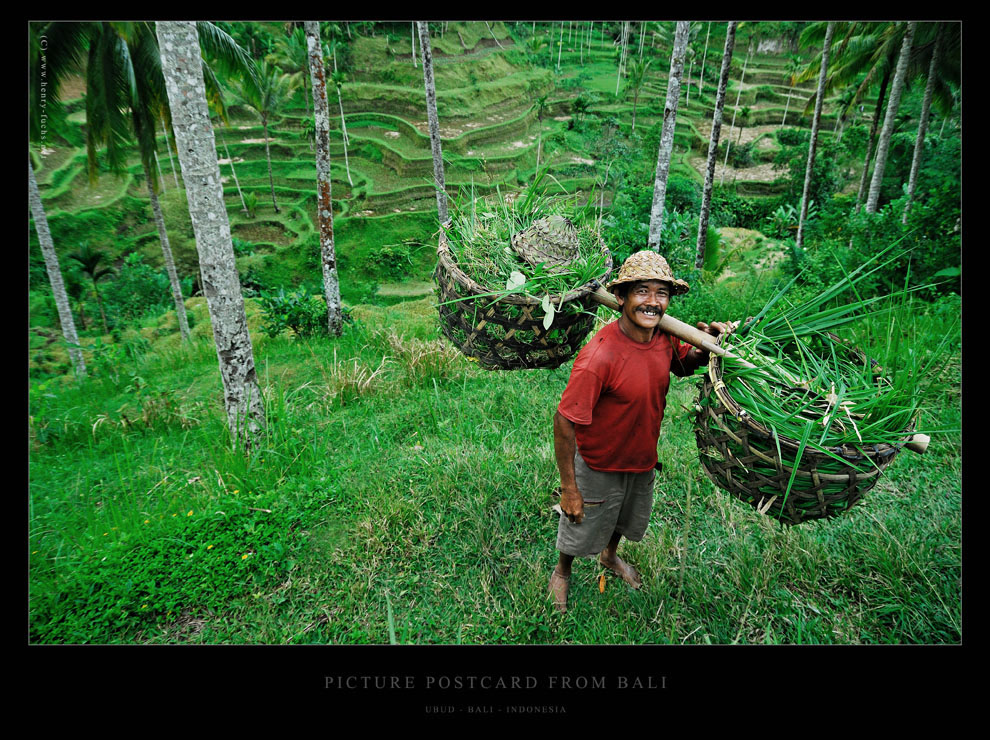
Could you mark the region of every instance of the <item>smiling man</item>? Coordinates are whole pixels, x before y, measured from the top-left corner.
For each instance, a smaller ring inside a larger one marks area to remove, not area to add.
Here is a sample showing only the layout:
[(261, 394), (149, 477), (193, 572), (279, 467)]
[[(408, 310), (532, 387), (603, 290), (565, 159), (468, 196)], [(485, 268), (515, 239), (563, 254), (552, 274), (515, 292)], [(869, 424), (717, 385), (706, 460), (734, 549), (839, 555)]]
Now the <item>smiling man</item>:
[[(665, 259), (654, 251), (635, 252), (623, 264), (616, 279), (607, 286), (615, 295), (622, 312), (618, 320), (605, 326), (579, 351), (553, 421), (555, 454), (561, 478), (560, 517), (557, 536), (558, 562), (550, 578), (549, 595), (561, 612), (566, 611), (573, 558), (599, 555), (602, 564), (636, 590), (642, 583), (636, 568), (619, 558), (617, 550), (621, 537), (637, 542), (644, 536), (652, 507), (654, 478), (658, 467), (657, 445), (671, 373), (684, 377), (708, 362), (708, 353), (692, 347), (657, 329), (672, 296), (687, 293), (689, 284), (674, 277)], [(698, 328), (714, 336), (731, 329), (727, 323), (697, 324)]]

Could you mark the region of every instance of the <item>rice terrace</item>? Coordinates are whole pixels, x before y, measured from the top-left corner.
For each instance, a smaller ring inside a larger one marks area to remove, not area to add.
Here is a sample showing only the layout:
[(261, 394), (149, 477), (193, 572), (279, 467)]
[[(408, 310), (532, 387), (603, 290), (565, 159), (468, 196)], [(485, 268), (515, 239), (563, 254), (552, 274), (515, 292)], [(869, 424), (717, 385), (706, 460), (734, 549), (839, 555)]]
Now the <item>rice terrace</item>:
[[(37, 645), (962, 645), (961, 22), (624, 21), (218, 22), (32, 22), (29, 166), (27, 642)], [(674, 277), (639, 277), (675, 288), (656, 324), (706, 363), (669, 383), (656, 451), (658, 463), (646, 535), (617, 547), (637, 576), (596, 557), (575, 557), (563, 608), (555, 542), (568, 506), (554, 419), (581, 348), (626, 314), (631, 297), (608, 290), (631, 254), (659, 251)], [(697, 322), (732, 322), (732, 332), (708, 333)]]

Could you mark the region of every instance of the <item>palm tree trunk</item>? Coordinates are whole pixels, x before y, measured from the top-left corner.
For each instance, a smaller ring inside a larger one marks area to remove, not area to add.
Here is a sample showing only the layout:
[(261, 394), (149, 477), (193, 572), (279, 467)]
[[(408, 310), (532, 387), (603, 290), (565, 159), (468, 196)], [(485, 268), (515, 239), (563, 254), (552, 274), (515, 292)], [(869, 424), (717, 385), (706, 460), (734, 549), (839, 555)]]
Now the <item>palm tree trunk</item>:
[(624, 70), (627, 51), (627, 42), (629, 22), (627, 21), (623, 21), (621, 42), (621, 49), (617, 75), (617, 82), (615, 95), (618, 96), (620, 83)]
[(638, 85), (634, 87), (634, 105), (632, 117), (632, 127), (631, 129), (632, 133), (635, 133), (636, 118), (636, 113), (638, 105), (639, 86)]
[(786, 116), (788, 111), (789, 105), (790, 95), (789, 90), (786, 94), (785, 108), (783, 116), (782, 122), (779, 128), (781, 128), (785, 125), (786, 121)]
[(75, 374), (80, 378), (86, 376), (86, 368), (68, 298), (65, 288), (57, 256), (53, 244), (45, 212), (29, 155), (29, 203), (55, 301), (63, 336), (68, 347), (68, 351)]
[(168, 275), (177, 317), (181, 337), (183, 341), (190, 341), (190, 332), (180, 284), (171, 249), (159, 200), (155, 191), (151, 177), (146, 172), (146, 181), (156, 225), (159, 233), (165, 267)]
[(345, 168), (349, 184), (353, 189), (353, 183), (349, 169), (348, 146), (348, 137), (346, 129), (346, 125), (342, 105), (342, 96), (339, 84), (337, 87), (337, 93), (341, 119), (342, 141), (344, 150)]
[(541, 161), (542, 141), (542, 115), (541, 112), (538, 116), (538, 147), (536, 165), (536, 169), (538, 173), (540, 166)]
[(242, 206), (242, 210), (245, 214), (249, 213), (239, 182), (234, 165), (233, 160), (226, 143), (225, 139), (221, 133), (221, 141), (224, 147), (226, 156), (229, 163)]
[(560, 70), (561, 55), (562, 49), (562, 41), (563, 23), (561, 20), (560, 27), (560, 37), (558, 43), (558, 50), (557, 69), (558, 74)]
[(432, 53), (428, 33), (428, 27), (426, 22), (418, 21), (423, 61), (424, 84), (428, 119), (430, 134), (439, 222), (443, 226), (448, 219), (447, 197), (446, 193), (441, 141), (436, 104), (436, 96), (432, 60)]
[(336, 266), (331, 193), (331, 175), (329, 149), (329, 111), (326, 94), (326, 77), (322, 57), (318, 22), (305, 20), (304, 25), (308, 47), (310, 76), (312, 83), (316, 146), (317, 192), (317, 206), (324, 291), (327, 308), (328, 333), (332, 336), (340, 336), (342, 329), (342, 314), (339, 281)]
[(920, 163), (923, 153), (930, 112), (930, 107), (933, 91), (936, 72), (941, 59), (941, 51), (943, 35), (943, 26), (939, 25), (936, 34), (935, 44), (929, 69), (923, 101), (921, 115), (909, 179), (907, 195), (907, 200), (901, 222), (906, 225), (909, 211), (913, 201)]
[(156, 150), (154, 155), (158, 178), (162, 185), (163, 193), (166, 193), (165, 183), (164, 178), (160, 164), (160, 161)]
[(175, 181), (176, 189), (180, 189), (178, 177), (178, 167), (176, 164), (169, 139), (168, 133), (168, 129), (165, 123), (164, 117), (161, 118), (163, 132), (169, 154), (169, 158), (172, 169), (173, 175)]
[(704, 49), (699, 81), (698, 88), (698, 92), (699, 96), (703, 95), (703, 88), (707, 55), (711, 25), (710, 20), (707, 25), (705, 46)]
[(717, 150), (721, 127), (723, 110), (734, 44), (737, 22), (728, 22), (722, 64), (718, 85), (707, 159), (706, 173), (699, 218), (699, 227), (696, 248), (695, 268), (699, 270), (703, 268), (715, 168), (717, 159)]
[(109, 330), (101, 295), (99, 291), (96, 278), (92, 279), (95, 295), (99, 310), (104, 331), (104, 334), (110, 334)]
[(877, 155), (865, 211), (869, 213), (876, 213), (881, 185), (895, 118), (906, 79), (907, 68), (915, 29), (917, 22), (909, 22), (903, 40), (892, 87), (890, 98), (888, 102), (884, 123), (877, 149)]
[(796, 241), (797, 248), (801, 250), (803, 243), (804, 226), (808, 210), (808, 198), (818, 137), (822, 107), (825, 94), (825, 84), (828, 61), (835, 22), (828, 22), (826, 29), (818, 82), (815, 109), (813, 118), (809, 148)]
[(689, 21), (677, 21), (670, 67), (664, 113), (655, 179), (649, 231), (648, 248), (659, 252), (660, 238), (665, 200), (666, 187), (672, 153), (677, 110), (680, 96), (681, 79), (689, 36)]
[(215, 139), (210, 121), (202, 73), (202, 59), (195, 22), (157, 22), (157, 31), (168, 98), (176, 126), (179, 158), (187, 187), (189, 210), (199, 256), (202, 287), (207, 300), (223, 386), (226, 415), (232, 436), (250, 449), (265, 426), (265, 415), (255, 369), (252, 344), (232, 245), (229, 221), (222, 197)]
[(689, 71), (687, 83), (686, 88), (686, 109), (690, 104), (690, 98), (691, 80), (693, 76), (693, 63), (694, 59), (692, 55), (691, 64), (690, 62)]
[(265, 139), (266, 159), (268, 172), (270, 183), (270, 190), (273, 201), (274, 209), (276, 214), (280, 212), (280, 210), (277, 204), (274, 188), (273, 175), (270, 154), (270, 150), (268, 128), (267, 117), (262, 120)]
[(723, 164), (723, 171), (720, 180), (720, 185), (724, 183), (724, 178), (727, 167), (727, 162), (731, 145), (731, 134), (734, 127), (736, 115), (738, 111), (741, 92), (749, 57), (749, 49), (746, 55), (737, 93), (737, 99), (734, 107), (732, 119), (728, 136), (725, 157)]
[(874, 145), (882, 114), (884, 101), (891, 76), (889, 68), (884, 74), (879, 91), (872, 123), (867, 143), (863, 170), (858, 188), (856, 205), (854, 211), (858, 212), (861, 204), (863, 195), (866, 190), (866, 185), (869, 179)]

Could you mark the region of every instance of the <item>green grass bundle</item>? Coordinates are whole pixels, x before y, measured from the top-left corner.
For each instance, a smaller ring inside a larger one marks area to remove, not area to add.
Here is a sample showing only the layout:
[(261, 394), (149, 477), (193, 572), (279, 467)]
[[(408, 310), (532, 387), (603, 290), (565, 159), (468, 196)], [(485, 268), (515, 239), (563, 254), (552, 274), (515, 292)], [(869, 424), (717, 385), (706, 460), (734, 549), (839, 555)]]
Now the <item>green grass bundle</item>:
[[(915, 431), (922, 402), (950, 336), (926, 353), (918, 352), (904, 339), (903, 320), (909, 313), (909, 294), (919, 288), (900, 290), (891, 295), (861, 299), (855, 284), (884, 265), (867, 269), (890, 250), (886, 250), (869, 263), (808, 301), (790, 305), (785, 296), (797, 277), (776, 295), (758, 315), (723, 342), (734, 356), (713, 358), (702, 384), (695, 429), (702, 466), (717, 485), (763, 512), (790, 524), (834, 516), (849, 509), (877, 482), (882, 472)], [(883, 332), (872, 341), (882, 348), (883, 356), (872, 358), (833, 332), (858, 323)]]
[[(441, 231), (436, 278), (441, 329), (459, 350), (488, 369), (550, 368), (559, 366), (576, 352), (593, 325), (597, 309), (589, 295), (611, 275), (611, 255), (604, 246), (589, 207), (578, 208), (574, 198), (551, 197), (539, 191), (536, 183), (520, 194), (512, 196), (500, 193), (484, 199), (469, 198), (456, 203), (450, 225)], [(561, 239), (563, 259), (527, 261), (514, 246), (513, 236), (532, 228), (536, 222), (550, 226), (552, 237)]]

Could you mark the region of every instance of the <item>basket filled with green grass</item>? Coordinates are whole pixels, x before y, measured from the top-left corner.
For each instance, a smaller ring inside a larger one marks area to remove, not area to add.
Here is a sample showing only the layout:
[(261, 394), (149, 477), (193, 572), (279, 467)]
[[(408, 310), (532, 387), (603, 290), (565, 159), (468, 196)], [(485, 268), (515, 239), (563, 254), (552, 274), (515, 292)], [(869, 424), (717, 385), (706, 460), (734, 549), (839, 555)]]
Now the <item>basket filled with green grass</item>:
[(612, 259), (592, 218), (587, 220), (572, 200), (542, 196), (533, 187), (516, 198), (497, 196), (467, 202), (457, 209), (457, 214), (441, 229), (434, 275), (441, 331), (460, 351), (486, 369), (529, 369), (558, 367), (576, 353), (593, 327), (598, 305), (592, 295), (611, 275)]
[[(897, 306), (890, 296), (861, 300), (844, 298), (845, 291), (870, 272), (857, 272), (809, 301), (784, 307), (780, 299), (786, 288), (737, 333), (720, 336), (719, 345), (731, 353), (712, 356), (700, 387), (694, 430), (702, 467), (714, 484), (766, 515), (790, 525), (830, 518), (848, 511), (872, 489), (903, 447), (923, 453), (929, 437), (916, 432), (922, 381), (930, 367), (894, 368), (880, 363), (833, 332), (839, 327), (867, 317), (888, 316), (891, 338), (897, 334)], [(887, 341), (887, 358), (896, 366), (895, 347)]]

